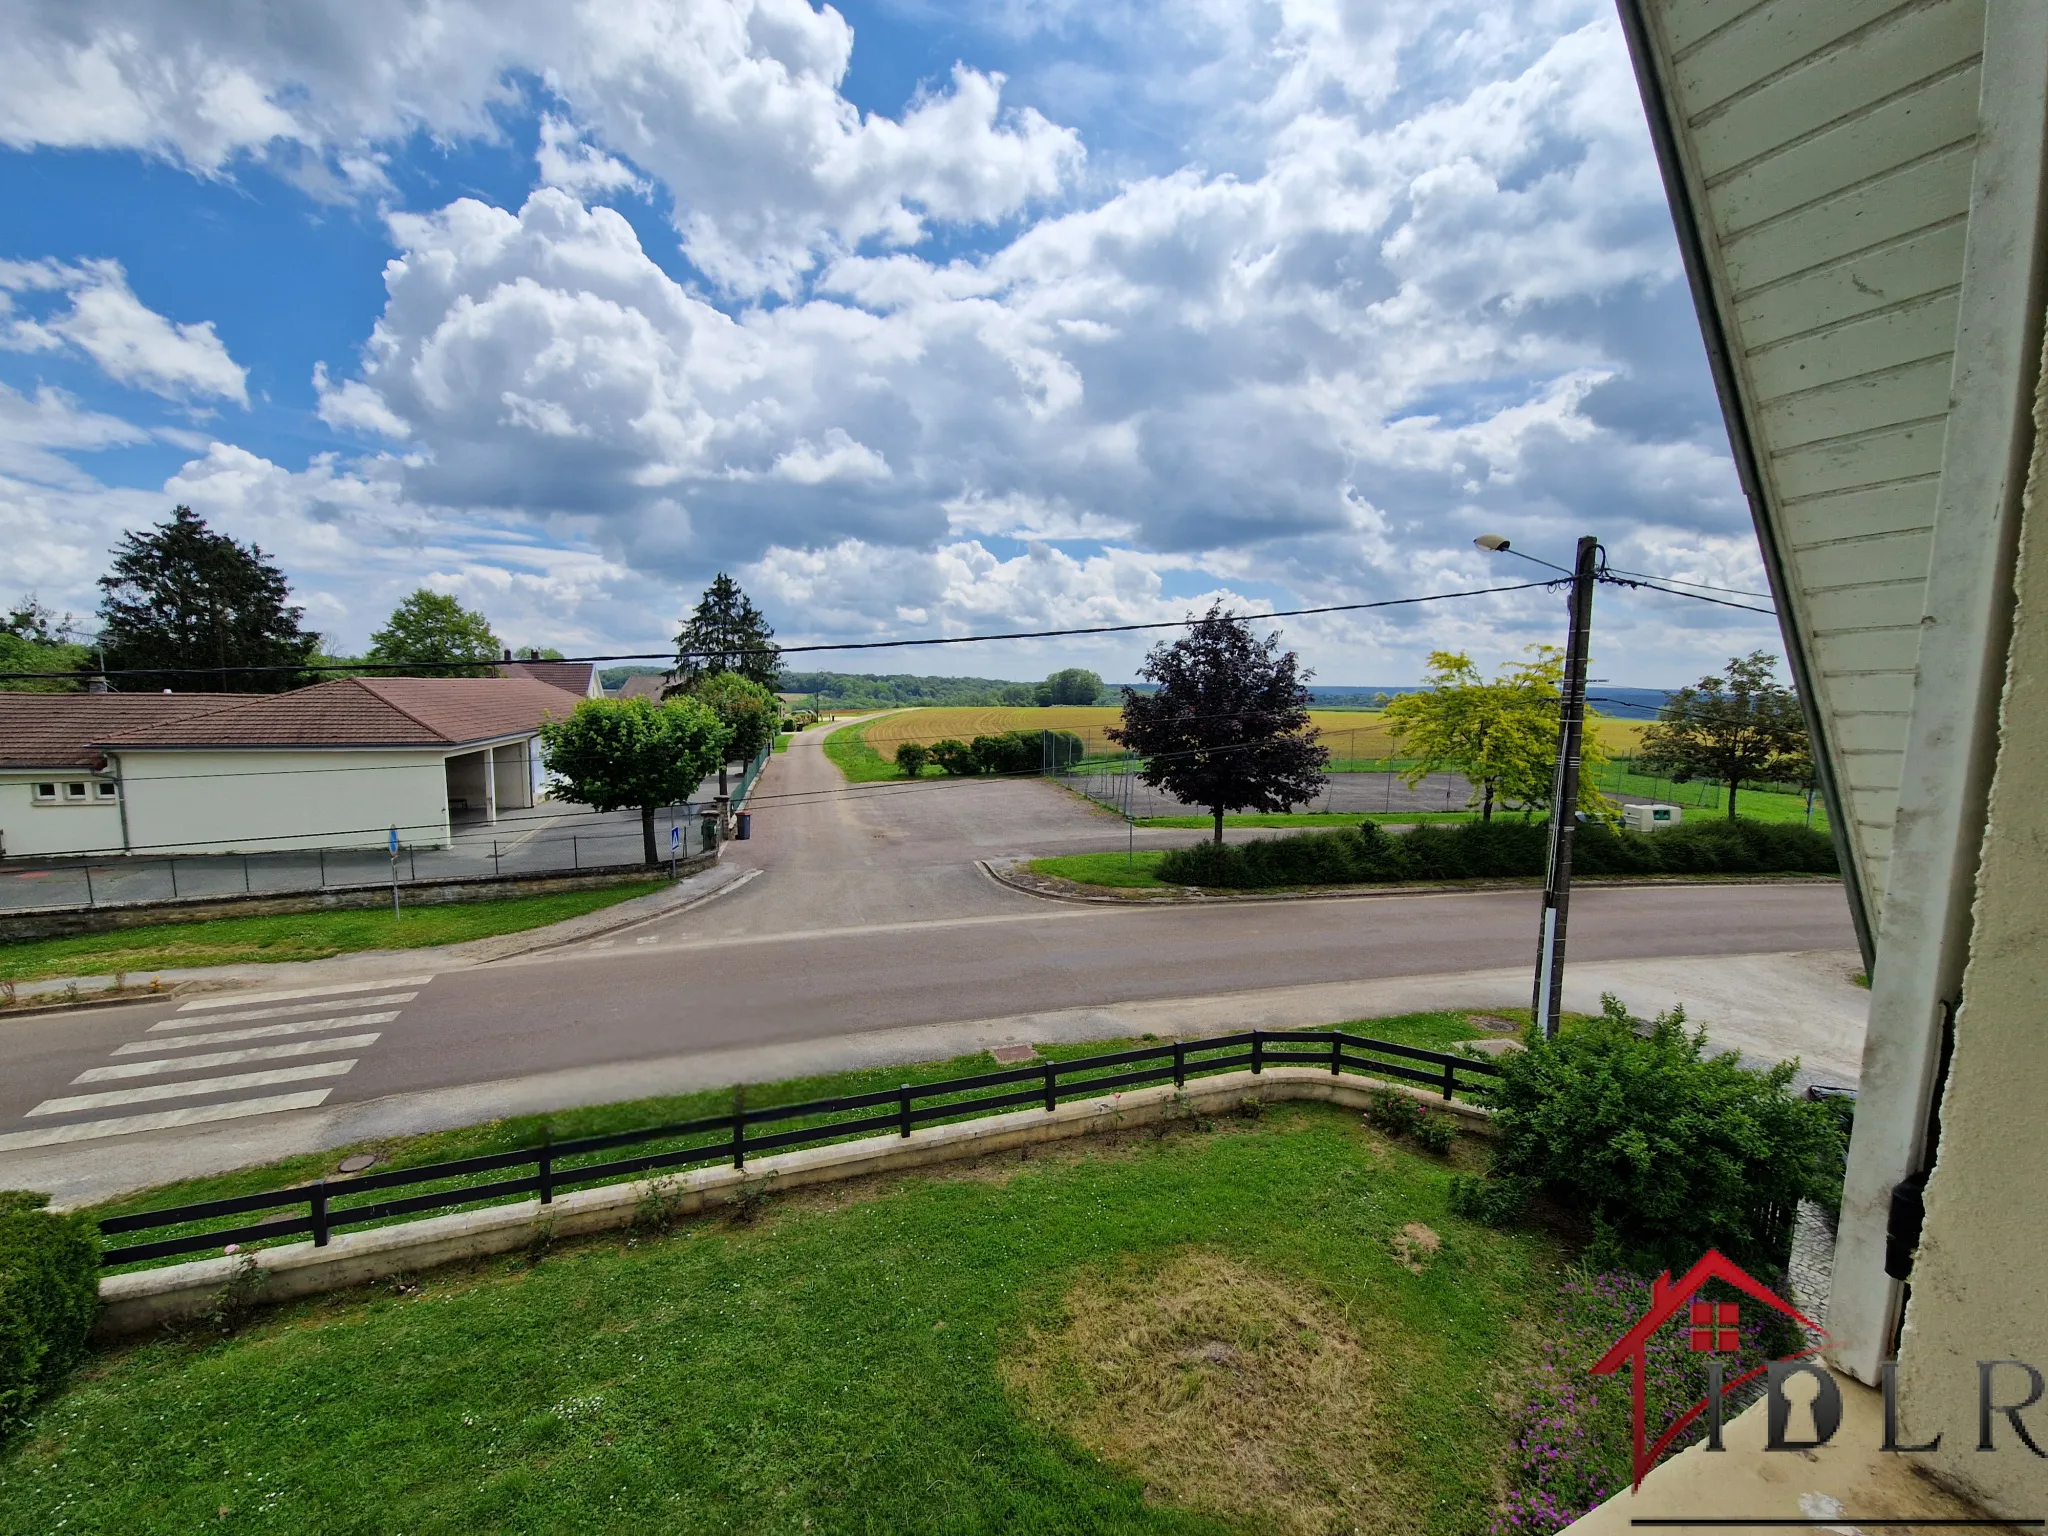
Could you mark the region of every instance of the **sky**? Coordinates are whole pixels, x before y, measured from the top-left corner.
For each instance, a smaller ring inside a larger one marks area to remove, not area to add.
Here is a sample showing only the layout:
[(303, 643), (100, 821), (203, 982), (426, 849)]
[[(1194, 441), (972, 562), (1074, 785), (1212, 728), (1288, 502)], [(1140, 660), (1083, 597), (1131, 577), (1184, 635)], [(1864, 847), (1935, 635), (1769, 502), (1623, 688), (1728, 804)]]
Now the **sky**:
[[(1448, 593), (1545, 574), (1471, 543), (1487, 531), (1565, 565), (1580, 534), (1600, 536), (1615, 567), (1732, 588), (1765, 588), (1611, 0), (1089, 0), (885, 0), (834, 7), (779, 0), (13, 0), (0, 59), (0, 602), (28, 593), (88, 624), (112, 544), (184, 504), (276, 559), (330, 650), (358, 652), (400, 597), (424, 584), (485, 612), (506, 642), (584, 654), (661, 651), (712, 574), (729, 570), (794, 644), (1177, 620), (1218, 600), (1251, 613)], [(1542, 590), (1280, 622), (1325, 685), (1415, 682), (1432, 650), (1465, 650), (1490, 669), (1563, 634), (1563, 598)], [(1675, 686), (1779, 638), (1769, 616), (1605, 587), (1596, 600), (1593, 676), (1620, 686)], [(1130, 678), (1154, 634), (804, 658), (811, 667), (1032, 677), (1069, 664)]]

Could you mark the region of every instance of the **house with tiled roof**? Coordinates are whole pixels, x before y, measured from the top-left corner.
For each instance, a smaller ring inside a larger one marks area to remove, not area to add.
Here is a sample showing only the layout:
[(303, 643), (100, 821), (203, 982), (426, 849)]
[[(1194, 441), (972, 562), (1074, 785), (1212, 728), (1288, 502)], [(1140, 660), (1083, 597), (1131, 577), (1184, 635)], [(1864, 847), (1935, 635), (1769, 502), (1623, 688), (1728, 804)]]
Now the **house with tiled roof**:
[(497, 668), (500, 676), (525, 677), (544, 682), (580, 697), (599, 698), (605, 694), (594, 663), (544, 659), (531, 652), (526, 659), (514, 660), (507, 650), (504, 662)]
[(579, 700), (573, 692), (529, 676), (475, 678), (354, 677), (275, 695), (0, 694), (0, 852), (9, 857), (78, 854), (244, 852), (385, 846), (394, 829), (407, 846), (446, 845), (460, 824), (496, 822), (500, 811), (531, 808), (541, 794), (542, 765), (537, 740), (543, 721), (567, 716)]

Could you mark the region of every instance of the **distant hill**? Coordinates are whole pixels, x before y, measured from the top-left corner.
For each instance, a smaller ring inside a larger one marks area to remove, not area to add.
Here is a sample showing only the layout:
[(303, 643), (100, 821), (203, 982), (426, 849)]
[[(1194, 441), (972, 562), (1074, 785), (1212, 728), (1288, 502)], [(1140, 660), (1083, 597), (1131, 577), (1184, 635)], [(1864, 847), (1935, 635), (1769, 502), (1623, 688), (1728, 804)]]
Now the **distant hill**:
[[(1670, 690), (1613, 687), (1595, 682), (1588, 687), (1588, 703), (1592, 711), (1613, 718), (1654, 720), (1672, 695)], [(1317, 686), (1312, 689), (1315, 706), (1327, 709), (1372, 709), (1378, 707), (1378, 700), (1426, 690), (1414, 685), (1390, 685), (1382, 687)]]

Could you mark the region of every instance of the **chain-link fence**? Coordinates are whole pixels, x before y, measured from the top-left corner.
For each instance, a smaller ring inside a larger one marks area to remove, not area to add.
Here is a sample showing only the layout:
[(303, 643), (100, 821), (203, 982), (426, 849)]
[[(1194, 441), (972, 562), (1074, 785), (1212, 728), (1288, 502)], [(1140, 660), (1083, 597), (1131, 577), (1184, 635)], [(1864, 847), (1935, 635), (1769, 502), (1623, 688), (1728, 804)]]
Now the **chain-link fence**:
[[(1339, 772), (1328, 774), (1324, 789), (1313, 800), (1294, 807), (1295, 811), (1339, 814), (1453, 812), (1466, 809), (1471, 795), (1471, 784), (1462, 774), (1433, 772), (1411, 786), (1401, 774), (1386, 772)], [(1057, 777), (1060, 783), (1121, 814), (1138, 819), (1208, 815), (1206, 807), (1191, 806), (1139, 779), (1135, 762), (1091, 763)]]

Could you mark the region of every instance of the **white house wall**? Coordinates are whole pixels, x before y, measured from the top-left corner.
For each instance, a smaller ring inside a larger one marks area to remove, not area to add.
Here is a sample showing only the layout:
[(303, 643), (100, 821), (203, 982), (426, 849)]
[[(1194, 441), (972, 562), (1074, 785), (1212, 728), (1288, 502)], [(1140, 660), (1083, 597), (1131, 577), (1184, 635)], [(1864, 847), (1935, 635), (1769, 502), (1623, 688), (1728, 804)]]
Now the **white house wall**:
[(406, 844), (433, 845), (447, 841), (446, 778), (442, 751), (201, 751), (145, 752), (129, 749), (120, 753), (133, 851), (238, 852), (385, 846), (392, 825)]
[(95, 798), (84, 804), (44, 804), (34, 801), (33, 784), (57, 782), (61, 798), (63, 784), (95, 781), (73, 770), (69, 772), (44, 772), (18, 777), (0, 777), (0, 847), (8, 858), (34, 857), (119, 851), (122, 840), (118, 803), (98, 801), (96, 789), (87, 790)]
[(1761, 0), (1625, 0), (1643, 20), (1739, 401), (1735, 402), (1753, 443), (1761, 530), (1777, 556), (1787, 630), (1804, 640), (1806, 674), (1872, 929), (1887, 886), (1946, 431), (1978, 122), (1984, 0)]

